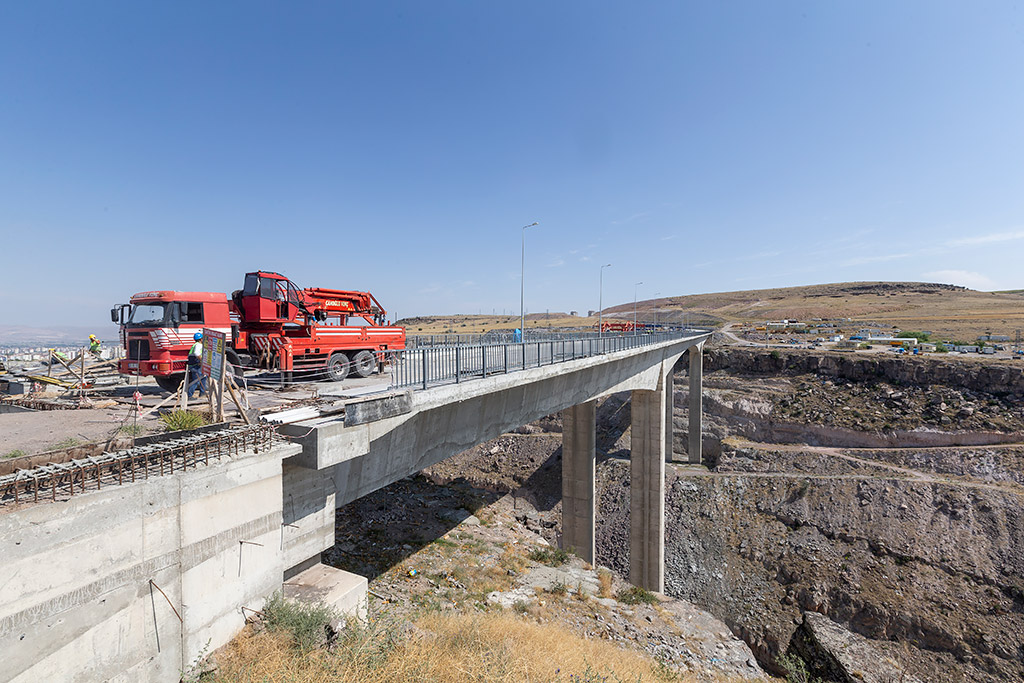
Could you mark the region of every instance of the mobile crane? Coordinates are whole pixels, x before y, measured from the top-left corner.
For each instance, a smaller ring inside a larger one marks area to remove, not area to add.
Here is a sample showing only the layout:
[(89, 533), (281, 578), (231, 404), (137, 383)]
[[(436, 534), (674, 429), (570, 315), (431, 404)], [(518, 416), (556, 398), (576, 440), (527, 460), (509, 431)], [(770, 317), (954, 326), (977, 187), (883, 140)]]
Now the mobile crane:
[(193, 334), (204, 328), (225, 332), (228, 344), (225, 354), (236, 375), (248, 367), (290, 373), (294, 371), (318, 371), (333, 381), (341, 381), (353, 373), (366, 378), (383, 367), (389, 351), (405, 349), (405, 329), (386, 323), (386, 312), (371, 293), (319, 288), (300, 289), (283, 275), (268, 271), (257, 271), (246, 274), (243, 287), (228, 298), (224, 293), (161, 291), (140, 292), (110, 311), (112, 321), (121, 325), (121, 342), (127, 352), (118, 369), (124, 374), (152, 376), (163, 389), (174, 392), (184, 377)]
[(257, 271), (246, 275), (243, 289), (232, 293), (232, 302), (240, 321), (233, 346), (246, 366), (285, 371), (321, 370), (333, 381), (344, 380), (351, 371), (366, 378), (378, 370), (386, 354), (382, 352), (405, 349), (405, 328), (387, 325), (386, 312), (373, 295), (367, 292), (314, 288), (300, 289), (284, 276), (268, 271)]

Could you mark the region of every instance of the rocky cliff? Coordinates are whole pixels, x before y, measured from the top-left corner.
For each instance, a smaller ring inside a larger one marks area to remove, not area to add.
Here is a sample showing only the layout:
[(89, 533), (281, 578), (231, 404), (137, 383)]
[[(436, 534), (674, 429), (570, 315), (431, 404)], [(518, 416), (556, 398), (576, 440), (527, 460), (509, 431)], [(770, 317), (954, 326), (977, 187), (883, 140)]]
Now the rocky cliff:
[[(940, 384), (978, 391), (1011, 396), (1018, 400), (1024, 400), (1024, 366), (1008, 361), (992, 363), (974, 359), (964, 360), (942, 358), (810, 351), (791, 349), (770, 350), (744, 347), (717, 347), (706, 350), (704, 360), (705, 372), (726, 369), (732, 372), (768, 375), (800, 374), (811, 373), (861, 382), (881, 379), (901, 385), (917, 385)], [(686, 368), (687, 359), (685, 355), (680, 361), (680, 368)]]

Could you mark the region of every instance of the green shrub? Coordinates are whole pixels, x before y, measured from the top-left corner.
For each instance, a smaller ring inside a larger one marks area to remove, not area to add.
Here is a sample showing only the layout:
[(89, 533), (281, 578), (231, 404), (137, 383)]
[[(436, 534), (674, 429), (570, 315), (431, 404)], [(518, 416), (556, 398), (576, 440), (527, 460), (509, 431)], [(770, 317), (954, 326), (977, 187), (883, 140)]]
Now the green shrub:
[(177, 410), (161, 414), (160, 419), (164, 426), (165, 430), (169, 432), (178, 431), (191, 431), (207, 424), (205, 417), (199, 413), (187, 410)]
[(567, 595), (569, 591), (568, 586), (564, 583), (560, 581), (555, 581), (549, 589), (550, 593), (557, 596), (563, 596)]
[(337, 611), (329, 606), (318, 604), (307, 604), (285, 599), (280, 592), (275, 592), (267, 601), (263, 609), (267, 628), (272, 631), (281, 631), (289, 633), (292, 637), (296, 646), (304, 652), (310, 651), (326, 641), (328, 624), (339, 616)]
[(813, 678), (807, 670), (806, 665), (803, 660), (794, 655), (781, 655), (776, 659), (776, 663), (786, 672), (786, 679), (787, 683), (820, 683), (820, 679)]
[(649, 591), (637, 586), (631, 586), (621, 590), (616, 593), (616, 600), (622, 603), (631, 605), (644, 604), (652, 604), (658, 601), (656, 596)]
[(543, 547), (532, 550), (529, 556), (531, 560), (554, 566), (559, 566), (566, 563), (570, 558), (570, 553), (560, 548)]
[(23, 450), (19, 449), (14, 449), (3, 454), (2, 458), (15, 458), (24, 456), (27, 453)]

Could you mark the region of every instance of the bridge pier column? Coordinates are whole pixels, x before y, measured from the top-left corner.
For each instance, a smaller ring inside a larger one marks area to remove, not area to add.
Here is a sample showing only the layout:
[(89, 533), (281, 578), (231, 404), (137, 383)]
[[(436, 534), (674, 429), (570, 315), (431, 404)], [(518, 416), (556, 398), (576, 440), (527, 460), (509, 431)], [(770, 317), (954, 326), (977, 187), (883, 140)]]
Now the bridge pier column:
[(562, 549), (572, 549), (581, 559), (593, 564), (595, 556), (595, 477), (596, 401), (590, 400), (562, 411), (563, 434), (562, 455)]
[(674, 422), (673, 418), (674, 404), (674, 372), (670, 368), (664, 378), (666, 395), (665, 406), (665, 463), (672, 463), (674, 459), (673, 445), (674, 435)]
[(671, 422), (666, 404), (670, 402), (671, 388), (667, 383), (672, 375), (662, 371), (655, 390), (633, 390), (631, 400), (630, 526), (630, 582), (646, 590), (664, 592), (664, 545), (665, 463), (671, 452)]
[(702, 354), (703, 343), (689, 347), (689, 419), (688, 462), (692, 464), (700, 464), (702, 460)]

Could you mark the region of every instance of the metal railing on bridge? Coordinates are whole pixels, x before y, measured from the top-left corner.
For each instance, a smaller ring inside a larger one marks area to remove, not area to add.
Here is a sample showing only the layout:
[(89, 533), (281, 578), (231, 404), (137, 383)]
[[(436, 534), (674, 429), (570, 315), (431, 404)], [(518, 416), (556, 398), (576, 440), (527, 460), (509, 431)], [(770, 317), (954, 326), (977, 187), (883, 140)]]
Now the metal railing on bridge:
[[(513, 331), (491, 331), (479, 334), (471, 333), (459, 333), (407, 335), (406, 349), (428, 347), (467, 345), (484, 345), (518, 343), (535, 343), (539, 341), (610, 338), (625, 335), (632, 335), (632, 332), (614, 332), (606, 331), (602, 333), (569, 328), (558, 330), (528, 330), (524, 339), (517, 342)], [(668, 333), (699, 334), (709, 331), (702, 328), (689, 328), (681, 326), (662, 326), (661, 329), (641, 330), (639, 335), (662, 334)]]
[(422, 345), (396, 353), (392, 361), (392, 387), (422, 389), (443, 384), (456, 383), (594, 356), (705, 334), (708, 331), (691, 329), (668, 332), (614, 335), (591, 333), (566, 334), (521, 342), (433, 345)]

